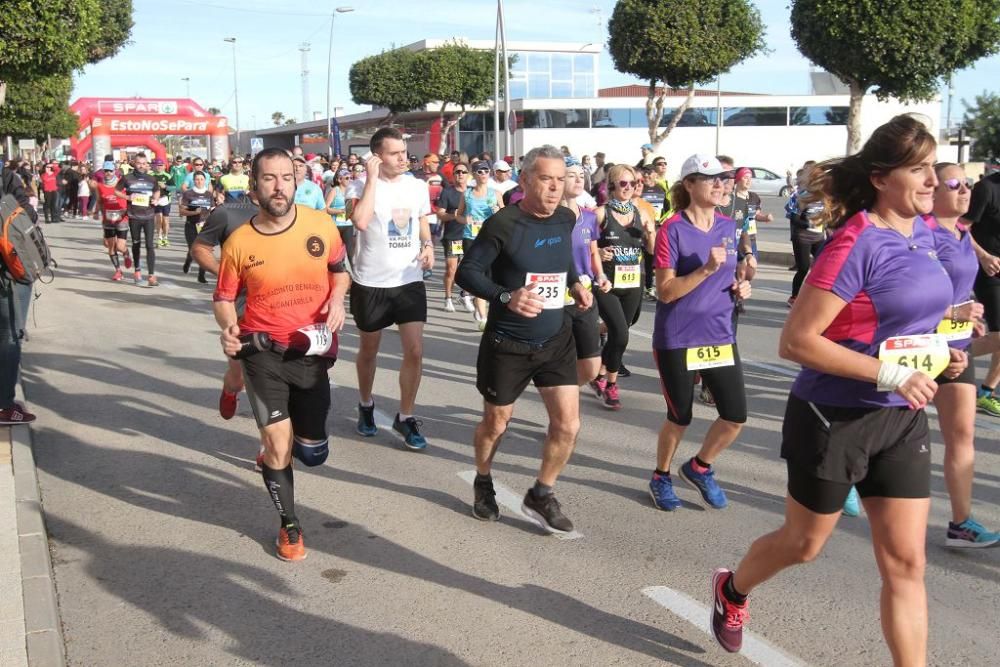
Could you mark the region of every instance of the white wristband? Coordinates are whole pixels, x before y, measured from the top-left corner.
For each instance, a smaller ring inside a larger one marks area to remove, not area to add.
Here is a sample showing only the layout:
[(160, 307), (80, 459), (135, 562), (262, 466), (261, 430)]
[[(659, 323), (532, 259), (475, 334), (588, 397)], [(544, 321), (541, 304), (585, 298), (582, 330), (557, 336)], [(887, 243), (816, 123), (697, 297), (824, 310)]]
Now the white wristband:
[(882, 362), (877, 377), (877, 390), (888, 392), (896, 390), (905, 383), (910, 376), (917, 372), (914, 368), (886, 362)]

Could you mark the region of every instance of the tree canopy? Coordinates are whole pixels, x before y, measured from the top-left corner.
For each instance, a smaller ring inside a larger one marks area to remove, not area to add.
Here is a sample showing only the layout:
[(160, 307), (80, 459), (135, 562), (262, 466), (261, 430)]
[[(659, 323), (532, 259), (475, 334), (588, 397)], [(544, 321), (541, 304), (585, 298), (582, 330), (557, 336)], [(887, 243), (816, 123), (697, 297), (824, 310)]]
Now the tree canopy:
[(72, 76), (65, 74), (58, 74), (40, 78), (31, 82), (11, 84), (5, 105), (0, 106), (0, 135), (9, 135), (22, 138), (31, 138), (41, 143), (45, 142), (48, 135), (55, 137), (69, 137), (77, 131), (78, 117), (68, 110), (68, 101), (73, 88)]
[(353, 101), (359, 104), (367, 104), (388, 109), (391, 116), (423, 107), (432, 101), (422, 83), (422, 60), (417, 53), (404, 49), (395, 49), (361, 59), (352, 65), (349, 74), (349, 83)]
[(971, 159), (993, 162), (1000, 162), (1000, 96), (992, 93), (985, 92), (976, 96), (974, 105), (970, 105), (963, 100), (967, 108), (963, 122), (963, 128), (974, 140), (971, 152)]
[[(748, 0), (702, 0), (696, 3), (685, 0), (618, 0), (608, 25), (609, 37), (607, 45), (616, 69), (648, 81), (647, 115), (650, 139), (656, 146), (667, 137), (692, 101), (695, 84), (706, 84), (735, 65), (765, 49), (763, 23), (757, 10)], [(688, 89), (689, 94), (664, 130), (659, 131), (667, 89)], [(663, 83), (665, 87), (658, 92), (657, 83)]]
[[(422, 73), (420, 81), (426, 95), (430, 100), (441, 103), (439, 116), (442, 124), (442, 137), (446, 137), (451, 130), (464, 116), (468, 106), (483, 106), (491, 99), (494, 85), (494, 52), (472, 48), (457, 42), (418, 53), (419, 67)], [(444, 118), (449, 105), (458, 107), (460, 112), (445, 123)], [(446, 145), (443, 141), (438, 149), (442, 152), (446, 151)]]
[(1000, 50), (1000, 0), (959, 0), (929, 3), (924, 0), (896, 0), (889, 6), (873, 0), (793, 0), (791, 8), (791, 34), (801, 53), (811, 61), (840, 78), (850, 87), (851, 99), (848, 121), (848, 153), (860, 149), (860, 115), (862, 98), (870, 89), (880, 100), (892, 96), (902, 100), (925, 100), (935, 96), (942, 78)]

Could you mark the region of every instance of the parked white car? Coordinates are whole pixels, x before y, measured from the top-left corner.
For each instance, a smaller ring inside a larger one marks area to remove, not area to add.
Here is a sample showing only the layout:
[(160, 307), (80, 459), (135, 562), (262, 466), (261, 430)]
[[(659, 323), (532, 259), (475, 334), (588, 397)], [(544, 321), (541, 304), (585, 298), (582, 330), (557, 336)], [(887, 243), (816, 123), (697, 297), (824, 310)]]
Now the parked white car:
[(769, 195), (787, 197), (791, 195), (791, 189), (788, 185), (785, 177), (777, 174), (767, 169), (756, 167), (749, 167), (752, 171), (752, 181), (750, 190), (760, 195)]

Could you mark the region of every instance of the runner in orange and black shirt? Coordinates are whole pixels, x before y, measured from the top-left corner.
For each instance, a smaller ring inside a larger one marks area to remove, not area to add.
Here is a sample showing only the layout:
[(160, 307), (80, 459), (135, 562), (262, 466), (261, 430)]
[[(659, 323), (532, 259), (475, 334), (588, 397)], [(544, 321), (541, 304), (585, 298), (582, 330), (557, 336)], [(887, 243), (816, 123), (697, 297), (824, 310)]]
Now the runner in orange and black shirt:
[[(225, 245), (214, 300), (215, 317), (223, 331), (221, 338), (225, 354), (242, 359), (246, 387), (264, 447), (261, 465), (265, 485), (282, 519), (276, 551), (281, 560), (300, 560), (306, 557), (301, 527), (295, 513), (291, 459), (293, 455), (308, 467), (324, 463), (328, 453), (326, 421), (330, 405), (328, 371), (337, 355), (337, 332), (343, 325), (345, 313), (343, 301), (350, 281), (344, 265), (345, 251), (339, 235), (326, 213), (294, 205), (295, 181), (291, 158), (281, 149), (268, 149), (255, 156), (249, 183), (259, 202), (260, 212), (231, 235)], [(235, 301), (241, 289), (246, 291), (247, 304), (244, 316), (237, 321)]]

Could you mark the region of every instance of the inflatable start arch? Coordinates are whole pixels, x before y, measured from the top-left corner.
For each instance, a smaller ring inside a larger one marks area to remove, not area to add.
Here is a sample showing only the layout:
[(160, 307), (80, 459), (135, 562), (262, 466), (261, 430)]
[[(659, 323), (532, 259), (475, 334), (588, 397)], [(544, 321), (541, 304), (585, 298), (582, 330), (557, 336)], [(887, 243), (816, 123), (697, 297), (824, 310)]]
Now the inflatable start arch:
[(166, 149), (155, 139), (155, 135), (209, 135), (209, 157), (224, 160), (229, 156), (228, 120), (224, 117), (210, 115), (191, 99), (103, 98), (78, 98), (69, 108), (79, 116), (78, 131), (71, 140), (71, 149), (79, 159), (90, 155), (96, 163), (115, 146), (143, 145), (149, 148), (157, 158), (166, 159)]

